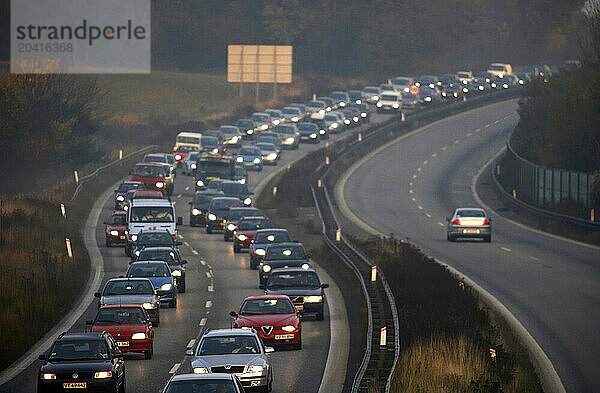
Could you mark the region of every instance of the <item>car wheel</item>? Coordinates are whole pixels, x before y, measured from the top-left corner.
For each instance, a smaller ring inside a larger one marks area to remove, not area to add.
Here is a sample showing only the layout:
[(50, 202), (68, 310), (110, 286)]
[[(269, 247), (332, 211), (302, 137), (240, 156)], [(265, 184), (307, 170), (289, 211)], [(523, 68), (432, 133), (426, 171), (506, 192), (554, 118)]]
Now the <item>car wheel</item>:
[(119, 393), (126, 393), (126, 379), (124, 374), (123, 376), (123, 380), (121, 384), (119, 389), (118, 390)]
[(212, 228), (209, 226), (207, 226), (206, 229), (206, 233), (208, 234), (212, 234)]
[(293, 349), (297, 350), (301, 350), (302, 348), (302, 340), (300, 335), (299, 342), (296, 344), (294, 344)]
[(489, 235), (483, 238), (484, 242), (489, 242), (487, 243), (491, 242), (491, 235)]
[(175, 299), (169, 302), (169, 308), (176, 308), (177, 306), (177, 298), (173, 298)]
[(235, 245), (234, 244), (233, 249), (234, 253), (240, 253), (240, 247)]
[(144, 356), (146, 360), (148, 360), (152, 358), (153, 354), (153, 345), (151, 345), (150, 349), (146, 351), (144, 351)]
[(324, 320), (324, 313), (323, 311), (316, 313), (316, 320), (320, 321)]
[(230, 241), (231, 238), (229, 236), (225, 235), (224, 236), (224, 241), (226, 242)]
[(196, 225), (195, 221), (190, 218), (190, 225), (191, 227), (195, 227)]
[(111, 245), (109, 241), (107, 239), (106, 241), (106, 247), (111, 247)]
[(186, 287), (185, 280), (183, 280), (178, 287), (178, 292), (181, 293), (185, 293)]
[(453, 235), (447, 234), (447, 240), (451, 242), (454, 242), (456, 240), (455, 237), (451, 236)]

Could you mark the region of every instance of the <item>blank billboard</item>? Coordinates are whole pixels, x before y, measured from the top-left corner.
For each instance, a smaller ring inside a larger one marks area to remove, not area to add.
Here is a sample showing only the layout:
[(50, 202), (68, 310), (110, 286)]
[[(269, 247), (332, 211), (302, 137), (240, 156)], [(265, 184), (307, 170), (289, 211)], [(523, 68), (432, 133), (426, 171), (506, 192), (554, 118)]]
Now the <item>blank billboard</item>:
[(250, 83), (254, 82), (263, 83), (292, 83), (292, 46), (260, 45), (228, 45), (228, 82), (239, 82)]

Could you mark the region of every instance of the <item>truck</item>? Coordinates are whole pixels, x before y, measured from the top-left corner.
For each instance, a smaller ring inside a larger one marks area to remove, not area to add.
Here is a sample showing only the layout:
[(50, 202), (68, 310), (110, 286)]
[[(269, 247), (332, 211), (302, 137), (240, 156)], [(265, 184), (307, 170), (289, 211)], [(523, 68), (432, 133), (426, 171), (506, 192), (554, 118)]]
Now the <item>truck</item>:
[(197, 157), (194, 179), (196, 192), (197, 191), (206, 189), (209, 181), (215, 179), (236, 180), (235, 166), (235, 162), (233, 158), (229, 156), (217, 155), (202, 154)]
[(177, 234), (176, 225), (182, 225), (182, 217), (176, 217), (174, 204), (170, 201), (165, 199), (133, 199), (127, 211), (127, 222), (125, 251), (126, 255), (131, 256), (134, 243), (137, 239), (138, 234), (142, 231), (159, 230), (166, 230), (176, 238)]

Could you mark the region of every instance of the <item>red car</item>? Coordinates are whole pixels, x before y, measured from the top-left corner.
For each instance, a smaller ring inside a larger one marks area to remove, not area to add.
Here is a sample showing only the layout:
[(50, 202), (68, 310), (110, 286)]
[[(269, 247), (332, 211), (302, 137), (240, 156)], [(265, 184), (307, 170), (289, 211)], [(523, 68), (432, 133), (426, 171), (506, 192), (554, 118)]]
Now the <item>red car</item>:
[(300, 317), (290, 298), (285, 295), (259, 295), (245, 298), (237, 314), (233, 311), (229, 314), (235, 318), (234, 327), (237, 328), (252, 327), (256, 329), (266, 346), (290, 346), (296, 349), (301, 349), (302, 345), (301, 334), (301, 322)]
[(126, 219), (127, 213), (124, 211), (114, 211), (109, 220), (104, 222), (105, 226), (106, 246), (109, 247), (116, 244), (126, 244), (126, 237), (125, 233), (126, 229)]
[(166, 175), (163, 165), (159, 163), (138, 163), (131, 172), (133, 182), (134, 181), (138, 181), (143, 183), (146, 189), (151, 190), (157, 190), (166, 193), (166, 188), (167, 184), (165, 179)]
[(198, 149), (196, 146), (186, 145), (179, 145), (175, 151), (174, 152), (174, 157), (177, 163), (177, 167), (181, 167), (183, 159), (187, 156), (188, 153), (194, 151), (198, 151)]
[(87, 321), (87, 324), (92, 325), (92, 332), (101, 332), (105, 331), (111, 334), (122, 352), (143, 352), (146, 359), (151, 359), (153, 355), (153, 345), (154, 333), (148, 312), (140, 305), (106, 305), (99, 309), (95, 319), (91, 321)]
[(237, 227), (233, 233), (233, 249), (234, 253), (239, 253), (243, 249), (249, 249), (256, 233), (260, 229), (271, 228), (271, 224), (268, 218), (261, 216), (255, 217), (245, 217), (240, 220)]

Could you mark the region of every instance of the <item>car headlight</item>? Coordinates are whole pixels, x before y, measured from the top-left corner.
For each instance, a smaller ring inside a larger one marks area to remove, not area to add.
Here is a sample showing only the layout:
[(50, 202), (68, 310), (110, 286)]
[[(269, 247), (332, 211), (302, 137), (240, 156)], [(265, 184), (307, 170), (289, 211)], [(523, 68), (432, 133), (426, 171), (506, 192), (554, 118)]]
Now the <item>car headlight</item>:
[(208, 219), (212, 221), (214, 221), (218, 218), (213, 214), (212, 213), (208, 215)]
[(265, 368), (265, 366), (259, 365), (252, 365), (248, 367), (248, 372), (251, 373), (260, 373), (264, 372)]
[(297, 329), (294, 326), (290, 325), (287, 326), (283, 326), (282, 329), (282, 330), (287, 332), (291, 332)]
[(249, 135), (252, 135), (254, 131), (255, 130), (250, 129), (245, 132)]
[(252, 203), (252, 199), (249, 197), (248, 197), (244, 199), (243, 203), (246, 205), (250, 205)]
[(290, 143), (294, 143), (294, 138), (292, 137), (289, 138), (288, 139), (287, 137), (286, 142), (292, 144)]
[(119, 232), (116, 230), (111, 230), (110, 233), (110, 235), (114, 236), (118, 236)]
[(445, 96), (448, 94), (446, 92), (442, 92), (442, 96), (446, 97)]
[(243, 161), (243, 157), (239, 156), (241, 157), (238, 157), (236, 158), (236, 162), (242, 163)]
[(231, 140), (232, 143), (237, 143), (239, 139), (237, 136), (234, 136)]
[(50, 373), (43, 373), (40, 375), (40, 379), (47, 380), (55, 380), (56, 378), (56, 374)]
[(244, 178), (242, 179), (241, 179), (238, 181), (242, 184), (246, 184), (246, 179)]
[(277, 154), (275, 153), (271, 153), (266, 157), (271, 160), (275, 160), (277, 158)]
[(230, 223), (230, 224), (227, 225), (227, 229), (230, 231), (234, 231), (236, 229), (236, 225)]
[(162, 182), (158, 182), (155, 184), (157, 188), (162, 188), (166, 185)]
[(354, 102), (356, 102), (356, 104), (362, 104), (362, 100), (360, 99), (358, 99)]
[(110, 371), (99, 371), (101, 372), (96, 372), (94, 375), (94, 379), (102, 379), (111, 378), (112, 376), (112, 372)]
[(468, 88), (464, 88), (461, 90), (465, 93), (468, 93)]
[(361, 118), (362, 116), (363, 118), (367, 116), (367, 113), (366, 112), (362, 112), (361, 114)]
[(263, 130), (264, 130), (268, 129), (268, 125), (267, 124), (263, 124), (260, 128)]
[(394, 107), (392, 108), (398, 109), (399, 108), (399, 104), (398, 103), (394, 103), (392, 106)]
[(134, 340), (146, 339), (146, 334), (142, 332), (138, 333), (134, 333), (131, 338)]
[(198, 180), (196, 184), (198, 185), (196, 186), (202, 187), (206, 186), (205, 185), (203, 181), (202, 180)]
[(196, 216), (200, 214), (200, 211), (198, 209), (194, 208), (192, 211), (192, 215)]
[(491, 83), (491, 87), (494, 88), (496, 87), (496, 83)]
[(258, 164), (260, 163), (260, 159), (259, 158), (255, 158), (253, 161), (253, 163)]
[(376, 106), (378, 107), (382, 107), (382, 103), (381, 102), (377, 102)]
[(305, 296), (303, 300), (304, 300), (305, 303), (318, 303), (323, 301), (322, 296)]
[(260, 256), (264, 256), (265, 255), (265, 251), (266, 250), (258, 248), (260, 249), (255, 249), (254, 253)]
[(156, 307), (156, 305), (152, 303), (143, 303), (143, 307), (146, 309), (155, 309)]
[(428, 102), (429, 102), (433, 99), (430, 97), (425, 97), (425, 99), (424, 100)]
[(136, 250), (135, 253), (136, 256), (139, 256), (140, 254), (140, 250)]
[(354, 116), (353, 119), (354, 122), (358, 122), (359, 121), (359, 117), (358, 116)]
[(124, 196), (120, 195), (119, 194), (116, 198), (117, 201), (122, 202), (124, 201)]
[(320, 129), (319, 132), (321, 135), (325, 135), (326, 131), (324, 129)]
[(372, 97), (373, 100), (378, 101), (379, 100), (379, 96), (376, 95)]
[(124, 206), (123, 207), (124, 211), (127, 211), (129, 207), (126, 205)]
[(247, 236), (243, 234), (242, 234), (238, 236), (238, 239), (241, 241), (245, 241), (247, 238)]
[(310, 133), (310, 138), (314, 139), (317, 138), (317, 134), (316, 133), (312, 133), (311, 135)]
[(219, 153), (218, 152), (218, 148), (214, 148), (213, 150), (212, 148), (212, 153), (215, 154)]
[(196, 164), (194, 163), (193, 162), (190, 166), (191, 169), (196, 169)]
[(409, 88), (407, 87), (405, 87), (404, 90), (404, 92), (408, 93), (409, 92)]
[(181, 155), (177, 154), (176, 156), (175, 154), (175, 159), (178, 160), (178, 161), (182, 159)]
[(306, 269), (305, 270), (310, 268), (310, 265), (308, 263), (304, 263), (301, 267), (302, 269)]
[(344, 119), (344, 124), (349, 125), (350, 124), (350, 120), (348, 119)]
[(165, 283), (167, 284), (163, 284), (160, 288), (160, 290), (164, 291), (168, 291), (171, 290), (172, 286), (172, 284), (170, 283)]
[(204, 367), (196, 367), (192, 369), (195, 374), (200, 374), (209, 373), (208, 368)]
[(263, 271), (269, 273), (267, 272), (271, 271), (271, 266), (269, 265), (263, 265), (262, 269)]
[(331, 128), (335, 129), (335, 128), (339, 127), (338, 126), (337, 122), (335, 122), (331, 124), (330, 127)]
[(478, 89), (482, 91), (484, 90), (484, 86), (479, 86)]
[(298, 122), (299, 120), (300, 119), (296, 116), (295, 116), (290, 119), (294, 122)]
[(321, 115), (325, 114), (325, 110), (321, 109), (320, 111), (319, 109), (319, 114), (321, 114)]
[(133, 241), (137, 241), (138, 236), (134, 234), (130, 236), (131, 240)]

